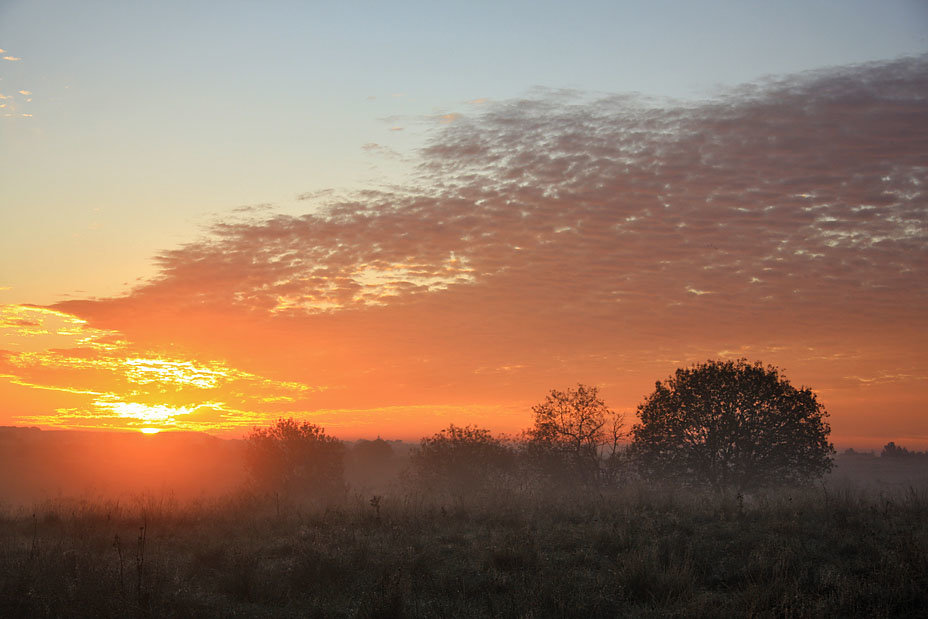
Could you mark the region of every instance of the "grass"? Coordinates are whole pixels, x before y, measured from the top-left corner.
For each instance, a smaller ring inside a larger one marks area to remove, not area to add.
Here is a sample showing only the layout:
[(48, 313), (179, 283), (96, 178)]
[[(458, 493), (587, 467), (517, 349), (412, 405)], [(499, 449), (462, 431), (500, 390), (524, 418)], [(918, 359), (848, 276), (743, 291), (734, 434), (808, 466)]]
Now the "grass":
[(370, 496), (355, 496), (327, 506), (284, 505), (279, 515), (273, 498), (240, 496), (210, 503), (187, 504), (151, 499), (130, 504), (54, 501), (0, 516), (0, 617), (87, 616), (479, 617), (750, 616), (927, 616), (928, 610), (928, 489), (910, 487), (891, 494), (856, 489), (850, 486), (776, 492), (743, 497), (632, 484), (609, 494), (508, 492), (447, 500), (406, 491), (384, 496), (373, 505)]

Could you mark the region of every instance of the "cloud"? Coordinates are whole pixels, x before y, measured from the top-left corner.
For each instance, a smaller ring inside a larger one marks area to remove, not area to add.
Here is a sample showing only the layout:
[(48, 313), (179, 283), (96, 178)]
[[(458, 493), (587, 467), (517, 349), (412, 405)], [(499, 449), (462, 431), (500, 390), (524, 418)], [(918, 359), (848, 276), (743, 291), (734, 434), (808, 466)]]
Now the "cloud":
[[(217, 223), (202, 240), (157, 255), (159, 275), (122, 299), (62, 302), (59, 309), (141, 330), (138, 315), (153, 308), (192, 319), (198, 313), (236, 314), (262, 330), (269, 360), (278, 344), (323, 382), (371, 395), (429, 394), (501, 389), (512, 374), (524, 390), (583, 375), (604, 376), (623, 367), (642, 371), (721, 350), (762, 350), (807, 366), (810, 348), (840, 366), (844, 376), (870, 376), (880, 364), (891, 375), (926, 376), (922, 352), (928, 302), (928, 225), (925, 188), (928, 183), (928, 56), (802, 74), (735, 89), (717, 100), (673, 106), (625, 96), (590, 99), (554, 92), (523, 100), (483, 103), (481, 113), (438, 125), (421, 154), (418, 184), (330, 199), (322, 211)], [(235, 354), (223, 331), (213, 335), (211, 343)], [(522, 368), (517, 372), (488, 372), (480, 368)], [(179, 333), (165, 318), (162, 335)], [(208, 326), (190, 337), (210, 339)], [(287, 325), (288, 340), (273, 325)], [(840, 357), (850, 349), (865, 357)]]
[(269, 203), (260, 203), (258, 204), (243, 205), (232, 209), (232, 213), (245, 214), (251, 214), (270, 211), (275, 207)]
[(13, 62), (22, 60), (22, 58), (13, 56), (3, 56), (3, 59), (9, 61), (13, 61)]
[(52, 348), (80, 347), (101, 350), (112, 350), (125, 345), (114, 331), (95, 328), (88, 325), (87, 321), (67, 313), (52, 309), (25, 305), (0, 305), (0, 350), (32, 353), (46, 351)]
[(392, 148), (373, 142), (362, 144), (362, 150), (369, 153), (393, 159), (402, 159), (402, 155)]
[[(926, 231), (924, 186), (928, 176), (922, 154), (928, 150), (925, 58), (802, 76), (732, 93), (726, 99), (680, 108), (647, 108), (624, 96), (570, 106), (542, 99), (492, 104), (481, 118), (463, 120), (440, 131), (425, 150), (422, 168), (432, 176), (426, 191), (365, 192), (316, 214), (216, 225), (207, 240), (160, 254), (161, 277), (135, 294), (183, 290), (270, 312), (279, 296), (332, 301), (339, 309), (365, 304), (365, 273), (396, 273), (399, 298), (437, 290), (428, 280), (455, 282), (462, 271), (473, 291), (506, 281), (508, 288), (594, 311), (643, 298), (668, 304), (712, 291), (716, 304), (736, 301), (760, 309), (799, 298), (828, 304), (837, 294), (856, 297), (846, 311), (872, 312), (891, 299), (915, 301), (924, 298)], [(364, 150), (382, 150), (371, 142)]]
[[(15, 101), (15, 96), (0, 94), (0, 109), (4, 109), (3, 118), (31, 118), (33, 115), (29, 113), (18, 112), (18, 107)], [(28, 103), (32, 101), (31, 92), (26, 90), (19, 90), (18, 93), (28, 97), (24, 100)]]
[(311, 192), (306, 192), (301, 194), (297, 196), (297, 200), (316, 200), (321, 198), (330, 197), (334, 194), (334, 189), (330, 188), (319, 190)]

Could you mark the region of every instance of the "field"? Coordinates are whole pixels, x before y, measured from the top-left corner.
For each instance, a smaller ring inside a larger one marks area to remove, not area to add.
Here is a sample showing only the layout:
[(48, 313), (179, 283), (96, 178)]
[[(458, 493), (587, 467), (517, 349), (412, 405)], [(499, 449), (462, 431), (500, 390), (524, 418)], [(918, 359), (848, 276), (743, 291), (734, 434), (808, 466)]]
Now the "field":
[(56, 500), (7, 510), (0, 517), (0, 617), (109, 616), (529, 617), (700, 616), (928, 616), (928, 484), (875, 485), (836, 477), (817, 487), (749, 495), (698, 492), (631, 482), (608, 492), (538, 490), (524, 487), (464, 496), (449, 492), (428, 496), (401, 488), (380, 498), (356, 493), (329, 505), (291, 504), (276, 497), (242, 494), (196, 503), (148, 497), (129, 502)]

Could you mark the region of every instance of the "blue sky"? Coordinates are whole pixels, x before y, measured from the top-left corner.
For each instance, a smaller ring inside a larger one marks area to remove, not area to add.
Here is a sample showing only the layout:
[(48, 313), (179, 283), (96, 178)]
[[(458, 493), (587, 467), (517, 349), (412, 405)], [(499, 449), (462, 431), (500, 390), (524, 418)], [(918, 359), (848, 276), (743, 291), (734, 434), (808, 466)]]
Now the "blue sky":
[[(1, 280), (5, 302), (50, 302), (66, 294), (113, 294), (135, 277), (151, 273), (150, 258), (157, 251), (190, 239), (213, 217), (244, 204), (272, 203), (282, 210), (307, 208), (293, 197), (329, 188), (354, 190), (400, 180), (421, 141), (445, 113), (479, 114), (475, 100), (504, 100), (531, 94), (535, 88), (572, 89), (588, 93), (629, 93), (696, 99), (766, 76), (922, 53), (928, 48), (928, 10), (923, 2), (458, 2), (90, 2), (5, 0), (0, 7), (0, 46), (12, 60), (0, 61), (0, 93), (7, 97), (0, 123), (0, 204), (4, 220)], [(40, 244), (44, 259), (29, 253)]]

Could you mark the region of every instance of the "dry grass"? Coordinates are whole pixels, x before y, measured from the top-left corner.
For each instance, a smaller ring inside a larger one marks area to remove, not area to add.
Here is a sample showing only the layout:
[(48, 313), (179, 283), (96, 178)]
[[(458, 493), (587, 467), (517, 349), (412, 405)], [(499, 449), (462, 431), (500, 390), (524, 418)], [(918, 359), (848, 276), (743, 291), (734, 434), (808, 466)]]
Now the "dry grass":
[(244, 496), (200, 505), (150, 499), (128, 504), (53, 501), (0, 516), (0, 617), (79, 616), (503, 616), (919, 616), (928, 606), (928, 489), (910, 487), (891, 495), (849, 487), (773, 493), (744, 497), (631, 485), (607, 494), (509, 491), (445, 500), (408, 492), (385, 495), (374, 508), (368, 496), (356, 496), (328, 506), (284, 505), (279, 517), (273, 499)]

